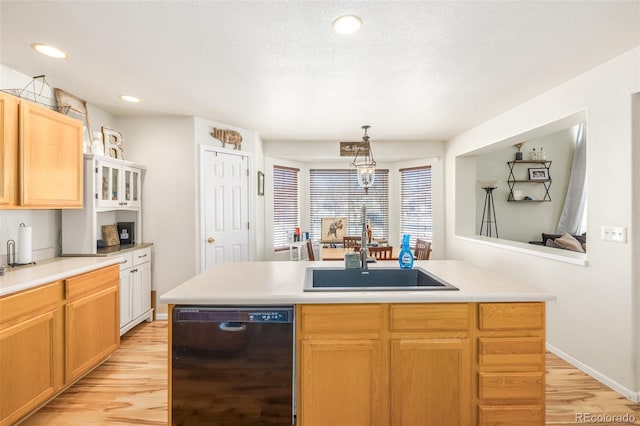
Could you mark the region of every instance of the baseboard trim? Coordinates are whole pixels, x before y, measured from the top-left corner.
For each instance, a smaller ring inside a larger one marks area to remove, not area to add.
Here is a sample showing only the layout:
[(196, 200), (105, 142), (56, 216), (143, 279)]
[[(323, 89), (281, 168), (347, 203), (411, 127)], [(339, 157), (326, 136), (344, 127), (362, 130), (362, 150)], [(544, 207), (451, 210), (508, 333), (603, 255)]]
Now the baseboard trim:
[(611, 379), (605, 375), (583, 363), (566, 353), (552, 345), (546, 342), (546, 349), (550, 352), (584, 372), (605, 385), (609, 387), (631, 401), (636, 403), (640, 403), (640, 392), (636, 392)]
[(168, 320), (168, 314), (166, 313), (156, 313), (155, 318), (157, 320), (161, 320), (165, 321)]

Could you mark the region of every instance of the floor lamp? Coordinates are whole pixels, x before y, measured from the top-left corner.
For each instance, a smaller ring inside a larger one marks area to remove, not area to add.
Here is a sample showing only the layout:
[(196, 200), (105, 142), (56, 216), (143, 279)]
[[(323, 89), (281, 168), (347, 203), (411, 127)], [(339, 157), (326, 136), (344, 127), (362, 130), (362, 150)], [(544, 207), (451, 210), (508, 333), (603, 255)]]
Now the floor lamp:
[(492, 226), (495, 231), (495, 237), (498, 238), (497, 220), (495, 214), (495, 208), (493, 196), (493, 190), (497, 188), (494, 186), (489, 186), (481, 188), (486, 191), (483, 213), (481, 227), (480, 231), (480, 235), (482, 235), (484, 228), (485, 222), (487, 226), (486, 232), (486, 236), (493, 237), (492, 232)]

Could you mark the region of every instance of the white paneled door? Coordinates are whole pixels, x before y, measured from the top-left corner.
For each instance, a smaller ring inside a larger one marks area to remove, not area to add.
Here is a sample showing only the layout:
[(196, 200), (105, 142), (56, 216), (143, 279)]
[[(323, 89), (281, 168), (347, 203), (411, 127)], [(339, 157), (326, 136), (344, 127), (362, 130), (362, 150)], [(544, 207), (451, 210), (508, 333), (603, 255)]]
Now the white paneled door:
[(202, 239), (204, 259), (202, 269), (205, 270), (218, 263), (248, 261), (249, 244), (248, 203), (248, 156), (231, 154), (206, 149), (202, 149), (202, 157), (201, 168), (203, 191), (202, 195), (203, 221), (203, 232)]

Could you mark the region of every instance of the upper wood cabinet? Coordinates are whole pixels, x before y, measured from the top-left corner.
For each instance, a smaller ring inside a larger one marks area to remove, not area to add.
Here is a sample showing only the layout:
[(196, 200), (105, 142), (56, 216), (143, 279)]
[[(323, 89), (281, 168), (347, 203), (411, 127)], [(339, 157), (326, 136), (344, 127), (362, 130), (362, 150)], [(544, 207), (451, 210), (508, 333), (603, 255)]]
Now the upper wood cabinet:
[(18, 204), (18, 148), (19, 108), (20, 103), (19, 99), (0, 92), (0, 164), (2, 167), (0, 173), (0, 208)]
[(0, 208), (81, 208), (83, 204), (83, 129), (80, 121), (0, 92), (0, 99), (2, 107), (2, 139), (0, 143), (2, 150), (0, 161), (3, 165), (2, 179), (0, 193)]

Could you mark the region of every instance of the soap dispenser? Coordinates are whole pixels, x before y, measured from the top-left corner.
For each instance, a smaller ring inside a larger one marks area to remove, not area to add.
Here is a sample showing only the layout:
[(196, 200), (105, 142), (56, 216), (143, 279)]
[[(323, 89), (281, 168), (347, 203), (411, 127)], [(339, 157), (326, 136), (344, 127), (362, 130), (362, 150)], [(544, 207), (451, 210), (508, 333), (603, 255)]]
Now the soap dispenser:
[(404, 234), (403, 236), (401, 250), (398, 257), (399, 261), (400, 268), (405, 269), (412, 269), (414, 261), (414, 257), (411, 251), (410, 246), (410, 234)]

